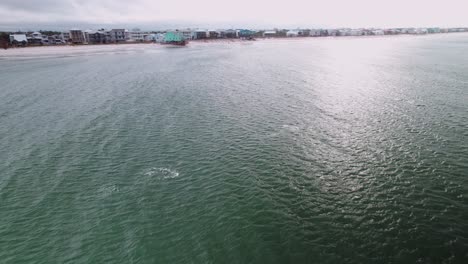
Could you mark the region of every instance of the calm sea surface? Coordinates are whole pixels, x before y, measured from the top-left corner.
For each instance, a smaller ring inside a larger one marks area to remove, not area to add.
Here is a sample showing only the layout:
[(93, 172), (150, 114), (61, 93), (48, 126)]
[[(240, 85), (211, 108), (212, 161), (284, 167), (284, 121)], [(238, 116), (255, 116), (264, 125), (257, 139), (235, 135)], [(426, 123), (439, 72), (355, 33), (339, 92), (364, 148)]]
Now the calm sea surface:
[(338, 38), (201, 44), (191, 43), (187, 48), (171, 48), (154, 45), (134, 45), (90, 47), (42, 48), (0, 51), (0, 263), (468, 263), (468, 33), (417, 37)]

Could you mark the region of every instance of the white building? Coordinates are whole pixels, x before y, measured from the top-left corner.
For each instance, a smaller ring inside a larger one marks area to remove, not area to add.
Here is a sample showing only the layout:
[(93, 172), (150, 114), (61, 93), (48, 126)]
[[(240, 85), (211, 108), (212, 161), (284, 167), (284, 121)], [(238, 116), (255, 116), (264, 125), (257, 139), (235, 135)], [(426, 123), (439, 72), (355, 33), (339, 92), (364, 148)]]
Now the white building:
[(31, 35), (32, 37), (38, 39), (42, 39), (43, 38), (41, 33), (39, 32), (33, 32)]
[(321, 30), (317, 29), (311, 29), (309, 35), (310, 36), (316, 37), (321, 35)]
[(295, 30), (290, 30), (286, 32), (286, 36), (289, 37), (298, 37), (299, 35), (299, 31)]
[(416, 34), (427, 34), (428, 32), (427, 28), (420, 28), (416, 29)]
[(90, 38), (89, 35), (92, 34), (93, 34), (97, 31), (89, 29), (87, 30), (85, 30), (83, 31), (85, 42), (88, 43), (90, 42)]
[(64, 31), (66, 32), (62, 32), (60, 36), (63, 42), (65, 43), (69, 42), (70, 38), (71, 40), (70, 32), (68, 31)]
[(180, 32), (186, 40), (191, 40), (196, 39), (196, 32), (192, 30), (188, 29), (184, 29), (186, 30), (180, 30)]
[(10, 43), (17, 42), (18, 44), (22, 43), (26, 44), (28, 42), (27, 38), (25, 34), (13, 34), (9, 36), (10, 40)]
[(127, 41), (130, 37), (128, 31), (129, 30), (121, 29), (113, 29), (109, 31), (110, 41), (115, 43), (119, 42), (123, 42)]
[(49, 42), (47, 41), (49, 40), (45, 41), (44, 40), (41, 33), (39, 32), (34, 32), (27, 36), (28, 42), (29, 44), (38, 45), (46, 44)]
[(137, 28), (135, 28), (130, 31), (126, 31), (126, 41), (135, 42), (144, 42), (149, 40), (146, 40), (148, 36), (152, 34), (151, 32), (143, 31)]
[(152, 38), (153, 38), (152, 41), (159, 43), (160, 43), (164, 42), (165, 34), (163, 33), (158, 33), (156, 34), (151, 34), (153, 35)]
[(337, 35), (340, 36), (351, 36), (351, 30), (349, 29), (339, 29)]
[(350, 36), (359, 36), (363, 35), (363, 30), (359, 29), (352, 29), (350, 32)]
[(265, 31), (263, 34), (263, 37), (273, 37), (277, 35), (277, 31), (275, 30), (267, 30), (269, 31)]
[(373, 35), (384, 35), (384, 30), (378, 29), (376, 30), (374, 30), (372, 31)]

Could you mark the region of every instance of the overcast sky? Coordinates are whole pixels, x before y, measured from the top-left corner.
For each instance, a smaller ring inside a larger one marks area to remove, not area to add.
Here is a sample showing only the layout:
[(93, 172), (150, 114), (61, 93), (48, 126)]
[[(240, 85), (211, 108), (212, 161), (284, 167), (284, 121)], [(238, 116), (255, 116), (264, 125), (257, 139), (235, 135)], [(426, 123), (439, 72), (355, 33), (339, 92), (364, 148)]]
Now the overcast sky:
[(289, 26), (302, 27), (393, 27), (412, 26), (416, 27), (431, 26), (468, 26), (468, 0), (287, 0), (283, 1), (279, 0), (0, 0), (0, 25), (20, 28), (26, 25), (68, 25), (88, 23), (93, 25), (108, 24), (151, 25), (175, 23), (179, 26), (214, 25), (237, 27), (251, 25), (255, 27), (270, 26), (285, 27)]

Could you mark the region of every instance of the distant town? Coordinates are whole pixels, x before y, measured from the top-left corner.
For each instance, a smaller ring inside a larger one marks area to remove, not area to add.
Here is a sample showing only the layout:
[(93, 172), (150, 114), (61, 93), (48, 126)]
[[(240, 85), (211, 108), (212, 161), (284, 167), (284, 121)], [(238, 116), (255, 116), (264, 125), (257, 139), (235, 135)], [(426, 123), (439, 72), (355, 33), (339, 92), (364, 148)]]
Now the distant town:
[(192, 41), (205, 40), (228, 39), (254, 40), (261, 38), (286, 38), (344, 36), (365, 36), (398, 35), (402, 34), (415, 35), (435, 34), (461, 32), (468, 32), (468, 28), (443, 28), (435, 27), (433, 28), (394, 28), (386, 29), (368, 28), (352, 29), (348, 28), (332, 29), (277, 29), (261, 30), (239, 29), (209, 30), (211, 29), (183, 29), (160, 31), (143, 31), (137, 28), (130, 30), (122, 28), (116, 29), (105, 29), (91, 30), (73, 29), (61, 32), (55, 31), (19, 32), (0, 32), (0, 47), (5, 49), (9, 48), (35, 46), (56, 45), (88, 45), (105, 44), (128, 43), (163, 43), (177, 39), (177, 41)]

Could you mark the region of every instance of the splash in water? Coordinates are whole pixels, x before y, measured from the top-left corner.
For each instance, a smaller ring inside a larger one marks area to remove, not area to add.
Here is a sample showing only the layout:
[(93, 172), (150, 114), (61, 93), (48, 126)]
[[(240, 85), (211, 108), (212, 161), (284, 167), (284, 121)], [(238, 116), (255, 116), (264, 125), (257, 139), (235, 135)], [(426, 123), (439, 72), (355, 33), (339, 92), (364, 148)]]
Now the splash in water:
[(166, 168), (160, 167), (161, 168), (154, 167), (149, 169), (144, 173), (145, 176), (149, 176), (156, 177), (160, 179), (170, 179), (175, 178), (179, 176), (179, 174), (177, 171)]

